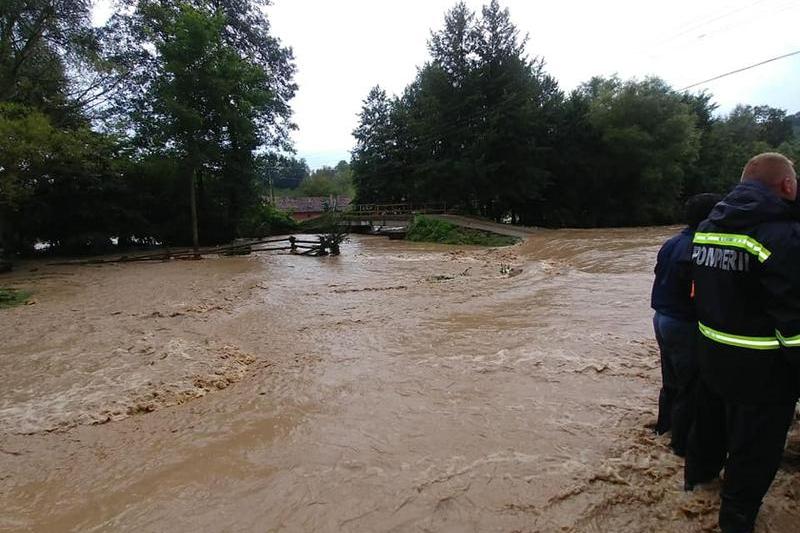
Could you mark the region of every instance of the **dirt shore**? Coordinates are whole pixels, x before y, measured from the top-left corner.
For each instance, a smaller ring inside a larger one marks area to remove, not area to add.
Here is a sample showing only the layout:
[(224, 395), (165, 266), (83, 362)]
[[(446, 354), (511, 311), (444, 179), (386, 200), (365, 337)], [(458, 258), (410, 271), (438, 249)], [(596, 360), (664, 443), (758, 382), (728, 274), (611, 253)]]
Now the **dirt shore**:
[[(338, 257), (316, 258), (276, 255), (101, 266), (52, 266), (29, 264), (2, 279), (2, 285), (33, 290), (35, 304), (0, 311), (0, 531), (597, 531), (714, 531), (718, 498), (715, 486), (687, 494), (681, 490), (681, 461), (669, 453), (666, 438), (652, 436), (643, 426), (655, 416), (659, 371), (648, 306), (654, 256), (669, 229), (541, 231), (515, 247), (488, 250), (407, 243), (355, 236)], [(800, 522), (800, 434), (794, 429), (785, 461), (761, 511), (758, 532), (794, 532)]]

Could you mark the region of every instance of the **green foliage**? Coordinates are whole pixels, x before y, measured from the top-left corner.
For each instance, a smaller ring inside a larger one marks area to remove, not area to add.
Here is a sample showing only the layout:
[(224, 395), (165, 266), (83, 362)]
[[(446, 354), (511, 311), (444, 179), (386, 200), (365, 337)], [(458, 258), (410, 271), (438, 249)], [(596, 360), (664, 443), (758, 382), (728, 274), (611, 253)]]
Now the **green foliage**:
[(726, 192), (738, 179), (745, 161), (757, 153), (773, 149), (796, 155), (800, 114), (788, 117), (783, 110), (762, 106), (739, 106), (726, 117), (717, 117), (711, 94), (678, 93), (658, 78), (625, 81), (618, 78), (593, 78), (569, 95), (562, 94), (555, 80), (544, 71), (543, 59), (525, 56), (526, 37), (520, 36), (508, 13), (493, 0), (476, 15), (461, 1), (445, 15), (443, 29), (433, 33), (429, 42), (430, 59), (400, 96), (392, 98), (377, 86), (366, 97), (354, 135), (357, 141), (351, 165), (358, 203), (436, 202), (487, 217), (530, 225), (557, 226), (608, 226), (661, 224), (679, 221), (686, 197), (701, 192)]
[[(172, 210), (183, 209), (184, 213), (158, 213), (157, 219), (170, 223), (156, 228), (173, 243), (186, 243), (192, 239), (195, 228), (203, 242), (210, 243), (229, 240), (237, 236), (240, 229), (253, 230), (253, 217), (264, 197), (269, 194), (273, 170), (283, 161), (272, 152), (289, 148), (288, 134), (291, 129), (289, 101), (297, 88), (292, 81), (294, 70), (291, 53), (270, 35), (268, 22), (257, 2), (242, 0), (163, 0), (129, 0), (133, 12), (114, 16), (105, 35), (106, 44), (119, 56), (119, 69), (128, 71), (136, 90), (116, 93), (114, 111), (120, 128), (135, 146), (134, 162), (149, 168), (155, 158), (168, 162), (172, 172), (164, 182)], [(193, 196), (197, 214), (194, 222)], [(183, 223), (177, 231), (173, 224)]]
[(10, 250), (28, 248), (37, 240), (54, 243), (72, 251), (77, 251), (86, 246), (91, 247), (96, 241), (109, 242), (109, 235), (120, 235), (127, 220), (136, 216), (125, 211), (124, 202), (129, 191), (117, 167), (118, 154), (113, 139), (93, 132), (86, 127), (64, 130), (55, 127), (47, 116), (38, 111), (14, 104), (0, 104), (0, 159), (5, 162), (0, 171), (0, 229), (6, 247)]
[(796, 136), (793, 140), (785, 141), (779, 146), (777, 150), (781, 153), (785, 155), (795, 162), (796, 168), (799, 164), (800, 160), (800, 136)]
[[(261, 205), (273, 192), (311, 196), (355, 195), (360, 202), (440, 202), (491, 218), (526, 224), (585, 226), (647, 224), (675, 221), (685, 196), (704, 191), (725, 192), (737, 181), (745, 160), (763, 150), (778, 150), (797, 160), (800, 155), (800, 115), (765, 106), (739, 106), (726, 116), (716, 116), (711, 94), (678, 94), (659, 79), (629, 80), (596, 77), (568, 96), (544, 70), (543, 59), (525, 55), (526, 36), (521, 35), (497, 0), (475, 14), (461, 2), (446, 14), (443, 27), (429, 38), (430, 59), (400, 96), (392, 97), (376, 86), (362, 106), (352, 161), (310, 172), (305, 161), (278, 154), (290, 153), (291, 111), (289, 102), (295, 93), (293, 54), (272, 35), (264, 9), (269, 0), (119, 0), (120, 8), (104, 28), (92, 28), (90, 0), (6, 0), (0, 3), (0, 247), (8, 253), (30, 250), (37, 241), (49, 242), (62, 251), (99, 251), (118, 238), (120, 245), (189, 243), (195, 226), (204, 243), (223, 242), (235, 237), (292, 230), (285, 216)], [(192, 219), (192, 197), (196, 205), (196, 224)]]
[(304, 233), (325, 234), (334, 233), (338, 232), (341, 221), (341, 212), (329, 211), (317, 217), (301, 221), (298, 226), (299, 230)]
[[(82, 110), (95, 95), (91, 87), (85, 87), (85, 77), (68, 78), (67, 72), (82, 73), (95, 62), (97, 55), (97, 35), (90, 22), (91, 1), (84, 0), (9, 0), (0, 4), (0, 247), (12, 252), (29, 246), (38, 238), (47, 239), (60, 231), (81, 230), (71, 225), (83, 215), (78, 212), (84, 198), (97, 193), (96, 173), (108, 164), (107, 139), (91, 131)], [(102, 206), (94, 205), (91, 210), (97, 224), (105, 223)], [(78, 198), (64, 198), (75, 192), (79, 193)]]
[(243, 237), (261, 237), (271, 235), (285, 234), (293, 231), (298, 228), (298, 224), (291, 218), (289, 214), (270, 205), (257, 205), (250, 208), (240, 222), (238, 234)]
[(373, 88), (364, 103), (359, 126), (354, 133), (357, 141), (352, 163), (358, 202), (438, 201), (496, 218), (528, 209), (539, 200), (549, 175), (546, 165), (550, 136), (548, 121), (562, 97), (554, 80), (544, 72), (541, 60), (527, 58), (522, 52), (525, 42), (511, 22), (508, 11), (493, 2), (483, 8), (480, 18), (460, 3), (446, 15), (444, 29), (433, 34), (429, 46), (432, 57), (400, 98), (391, 99), (379, 88)]
[(606, 204), (600, 207), (602, 225), (623, 225), (628, 219), (647, 223), (666, 223), (681, 215), (678, 210), (681, 203), (684, 169), (696, 160), (698, 147), (698, 133), (695, 127), (695, 117), (686, 103), (661, 80), (651, 78), (641, 82), (633, 81), (623, 82), (613, 78), (596, 80), (583, 90), (593, 93), (588, 118), (590, 124), (600, 133), (603, 152), (607, 159), (603, 184), (614, 192), (597, 199)]
[(16, 104), (0, 103), (0, 159), (3, 163), (0, 173), (0, 206), (6, 210), (15, 211), (33, 194), (39, 174), (51, 155), (51, 150), (60, 132), (54, 128), (45, 115)]
[(31, 292), (17, 289), (0, 288), (0, 309), (7, 308), (23, 304), (29, 299), (32, 294)]
[(353, 182), (357, 191), (357, 201), (361, 203), (371, 203), (381, 200), (393, 201), (404, 198), (402, 190), (398, 186), (398, 170), (403, 166), (402, 151), (397, 149), (395, 127), (392, 116), (395, 104), (389, 99), (384, 90), (377, 86), (372, 89), (364, 102), (360, 115), (360, 124), (353, 133), (356, 140), (356, 145), (353, 155), (352, 167), (353, 171)]
[(352, 180), (352, 172), (349, 164), (345, 161), (341, 161), (334, 167), (325, 166), (316, 170), (307, 178), (302, 182), (296, 192), (296, 196), (347, 196), (352, 198), (354, 194), (354, 190)]
[(69, 102), (70, 85), (78, 89), (78, 83), (70, 83), (66, 75), (67, 66), (78, 70), (94, 59), (96, 48), (96, 36), (90, 22), (91, 0), (4, 0), (0, 5), (0, 101), (9, 102), (35, 107), (47, 115), (59, 125), (73, 124), (81, 119), (74, 106), (68, 104), (83, 103), (82, 99), (92, 91), (76, 91), (76, 101)]
[[(91, 27), (91, 2), (84, 0), (9, 0), (0, 6), (0, 247), (11, 252), (29, 250), (38, 239), (65, 251), (96, 251), (111, 245), (112, 236), (123, 246), (138, 243), (185, 243), (191, 239), (189, 190), (196, 190), (199, 231), (207, 243), (232, 239), (252, 222), (266, 189), (254, 153), (289, 149), (290, 100), (296, 90), (291, 52), (272, 36), (260, 0), (126, 0), (104, 29)], [(116, 136), (92, 131), (94, 125)]]
[(798, 112), (793, 115), (787, 117), (792, 126), (793, 135), (796, 138), (800, 137), (800, 112)]
[(481, 231), (462, 228), (448, 222), (424, 216), (416, 216), (408, 229), (406, 240), (418, 242), (430, 242), (444, 244), (469, 245), (492, 246), (507, 246), (517, 243), (516, 238)]
[[(288, 195), (285, 191), (296, 190), (305, 179), (309, 177), (310, 171), (305, 160), (272, 153), (257, 157), (257, 172), (265, 190), (269, 190), (270, 186), (276, 191), (276, 195), (284, 196)], [(277, 191), (284, 191), (281, 195)]]

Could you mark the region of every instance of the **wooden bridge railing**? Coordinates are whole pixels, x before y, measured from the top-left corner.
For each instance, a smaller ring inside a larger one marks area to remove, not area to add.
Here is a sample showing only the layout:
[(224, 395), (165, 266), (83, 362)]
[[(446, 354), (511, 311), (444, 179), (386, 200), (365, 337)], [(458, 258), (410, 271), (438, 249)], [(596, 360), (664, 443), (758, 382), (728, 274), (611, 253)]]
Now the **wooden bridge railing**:
[(401, 203), (393, 204), (357, 204), (349, 206), (348, 210), (344, 212), (344, 216), (350, 218), (398, 216), (405, 216), (419, 214), (443, 214), (447, 212), (447, 208), (446, 203), (427, 203), (423, 204)]

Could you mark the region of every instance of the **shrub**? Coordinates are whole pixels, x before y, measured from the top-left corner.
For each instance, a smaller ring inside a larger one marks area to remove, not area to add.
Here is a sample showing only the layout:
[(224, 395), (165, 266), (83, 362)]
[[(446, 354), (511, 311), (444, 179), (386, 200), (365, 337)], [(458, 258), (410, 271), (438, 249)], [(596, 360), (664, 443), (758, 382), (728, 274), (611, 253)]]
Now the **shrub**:
[(494, 246), (507, 246), (517, 242), (517, 238), (481, 231), (462, 228), (448, 222), (423, 216), (416, 216), (409, 228), (406, 236), (407, 240), (419, 242), (431, 242), (445, 244)]
[(291, 232), (298, 228), (298, 224), (291, 218), (289, 214), (270, 205), (257, 205), (249, 210), (243, 218), (239, 226), (239, 235), (242, 237), (248, 237), (255, 238)]
[(20, 290), (16, 289), (0, 288), (0, 309), (22, 304), (32, 295), (29, 291)]

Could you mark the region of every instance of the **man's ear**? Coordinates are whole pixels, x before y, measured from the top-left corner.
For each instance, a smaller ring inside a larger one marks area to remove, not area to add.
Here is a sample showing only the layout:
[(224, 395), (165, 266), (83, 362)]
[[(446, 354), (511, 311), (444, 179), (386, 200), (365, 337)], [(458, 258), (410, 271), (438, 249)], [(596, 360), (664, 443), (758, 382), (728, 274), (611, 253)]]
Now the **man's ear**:
[(781, 181), (781, 190), (782, 196), (793, 201), (794, 201), (798, 192), (798, 186), (796, 178), (791, 177), (787, 177)]

